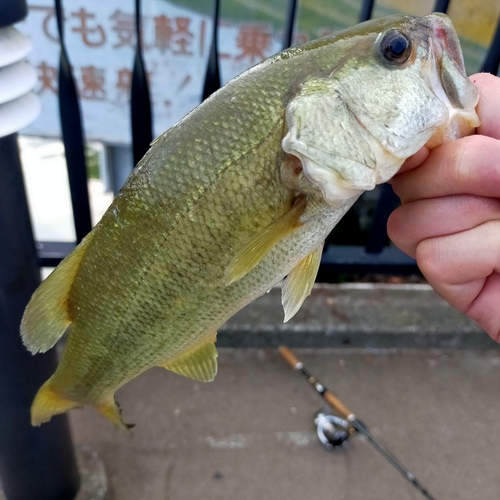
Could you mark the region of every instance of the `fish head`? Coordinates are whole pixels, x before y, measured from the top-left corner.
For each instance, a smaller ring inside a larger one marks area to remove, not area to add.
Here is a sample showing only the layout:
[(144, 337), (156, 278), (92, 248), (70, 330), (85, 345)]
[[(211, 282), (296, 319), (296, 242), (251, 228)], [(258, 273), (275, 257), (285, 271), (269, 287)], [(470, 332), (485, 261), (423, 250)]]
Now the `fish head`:
[(431, 148), (469, 134), (480, 124), (475, 108), (479, 98), (478, 90), (466, 76), (459, 39), (448, 17), (441, 14), (434, 14), (424, 17), (394, 16), (361, 24), (358, 28), (332, 39), (330, 44), (325, 39), (309, 49), (309, 59), (316, 64), (317, 72), (313, 72), (301, 82), (299, 91), (289, 101), (286, 112), (287, 132), (282, 142), (284, 151), (298, 157), (302, 164), (304, 175), (320, 189), (326, 201), (334, 205), (388, 180), (397, 172), (404, 161), (425, 145)]

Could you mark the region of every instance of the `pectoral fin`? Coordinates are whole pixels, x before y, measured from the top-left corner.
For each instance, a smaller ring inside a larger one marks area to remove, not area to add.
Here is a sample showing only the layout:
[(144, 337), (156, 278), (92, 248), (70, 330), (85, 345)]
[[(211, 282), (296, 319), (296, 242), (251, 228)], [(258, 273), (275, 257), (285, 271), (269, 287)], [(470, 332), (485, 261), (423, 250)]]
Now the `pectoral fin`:
[(282, 302), (285, 315), (284, 322), (290, 320), (298, 311), (304, 301), (310, 294), (316, 278), (322, 255), (323, 243), (318, 248), (305, 257), (288, 275), (282, 287)]
[(31, 353), (45, 352), (52, 348), (63, 334), (72, 321), (68, 311), (68, 298), (76, 273), (94, 233), (90, 233), (71, 254), (64, 259), (59, 265), (42, 283), (33, 295), (24, 313), (21, 324), (21, 335), (24, 344)]
[(178, 358), (161, 365), (164, 368), (180, 375), (199, 381), (208, 382), (214, 379), (217, 372), (217, 351), (214, 342), (213, 337), (199, 345), (194, 349)]
[(237, 253), (227, 268), (225, 273), (226, 283), (228, 285), (242, 278), (258, 265), (259, 263), (274, 245), (282, 239), (291, 234), (302, 225), (300, 218), (305, 209), (306, 203), (305, 197), (298, 200), (291, 209), (270, 225), (257, 234), (252, 240)]

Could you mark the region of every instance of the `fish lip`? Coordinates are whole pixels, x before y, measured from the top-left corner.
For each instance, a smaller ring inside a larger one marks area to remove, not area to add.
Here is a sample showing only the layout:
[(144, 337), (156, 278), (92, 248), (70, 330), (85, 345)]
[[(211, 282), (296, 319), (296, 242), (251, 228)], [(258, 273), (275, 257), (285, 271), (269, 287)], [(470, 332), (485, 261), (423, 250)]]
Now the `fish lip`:
[(450, 56), (457, 64), (466, 77), (465, 65), (459, 39), (455, 29), (452, 24), (450, 18), (444, 14), (436, 13), (426, 16), (434, 35), (433, 40), (434, 49), (438, 49), (439, 53), (447, 52)]
[[(459, 38), (449, 18), (443, 14), (436, 13), (425, 17), (433, 34), (429, 39), (429, 63), (434, 66), (434, 76), (430, 80), (430, 88), (439, 99), (448, 107), (449, 117), (446, 131), (440, 130), (433, 134), (426, 145), (430, 148), (434, 147), (443, 142), (447, 142), (470, 134), (481, 123), (475, 110), (480, 94), (467, 77)], [(449, 85), (450, 68), (452, 73), (456, 71), (453, 86)], [(448, 86), (445, 80), (448, 75)]]

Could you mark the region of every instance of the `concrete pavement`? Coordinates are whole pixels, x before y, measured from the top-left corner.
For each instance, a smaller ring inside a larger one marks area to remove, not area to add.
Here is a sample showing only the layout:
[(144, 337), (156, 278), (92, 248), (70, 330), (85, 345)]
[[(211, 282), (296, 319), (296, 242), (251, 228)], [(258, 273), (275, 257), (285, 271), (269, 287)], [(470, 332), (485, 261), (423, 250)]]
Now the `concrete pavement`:
[(454, 309), (436, 294), (428, 284), (399, 284), (347, 283), (338, 285), (326, 284), (317, 284), (296, 316), (284, 325), (279, 288), (275, 288), (236, 314), (218, 332), (218, 345), (226, 347), (254, 347), (259, 348), (276, 347), (283, 343), (293, 347), (316, 348), (354, 348), (371, 349), (431, 348), (452, 349), (494, 349), (500, 346), (492, 340), (471, 320)]
[[(307, 498), (318, 500), (414, 500), (423, 498), (360, 437), (353, 437), (344, 449), (329, 453), (320, 446), (314, 433), (313, 416), (323, 402), (299, 375), (291, 370), (274, 350), (248, 349), (220, 349), (218, 377), (212, 384), (200, 384), (160, 369), (152, 369), (117, 392), (125, 420), (137, 424), (130, 436), (118, 430), (91, 409), (70, 413), (75, 442), (94, 449), (104, 462), (109, 482), (109, 498), (117, 500), (189, 500), (196, 498), (207, 500), (300, 500)], [(326, 350), (296, 351), (307, 366), (349, 406), (438, 499), (469, 500), (498, 500), (500, 493), (498, 466), (500, 459), (500, 400), (499, 396), (500, 351), (490, 351), (373, 353)]]

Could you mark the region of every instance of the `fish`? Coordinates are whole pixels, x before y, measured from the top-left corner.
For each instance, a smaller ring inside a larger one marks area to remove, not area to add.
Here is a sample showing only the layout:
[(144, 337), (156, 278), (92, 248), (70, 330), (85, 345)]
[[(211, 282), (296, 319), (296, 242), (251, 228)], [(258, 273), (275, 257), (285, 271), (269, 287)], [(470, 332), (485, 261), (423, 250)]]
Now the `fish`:
[(423, 17), (399, 15), (374, 20), (282, 51), (237, 76), (154, 141), (98, 224), (41, 284), (28, 303), (21, 324), (21, 337), (32, 354), (49, 350), (68, 331), (63, 353), (56, 371), (38, 390), (31, 408), (31, 422), (35, 427), (68, 410), (89, 404), (118, 425), (127, 429), (115, 400), (115, 392), (126, 383), (155, 365), (198, 381), (212, 381), (217, 373), (216, 330), (233, 314), (277, 284), (281, 286), (285, 322), (295, 314), (310, 293), (317, 274), (325, 238), (361, 194), (394, 176), (404, 161), (425, 145), (435, 147), (473, 132), (480, 122), (475, 111), (479, 92), (466, 76), (459, 40), (450, 20), (445, 15), (434, 14)]

